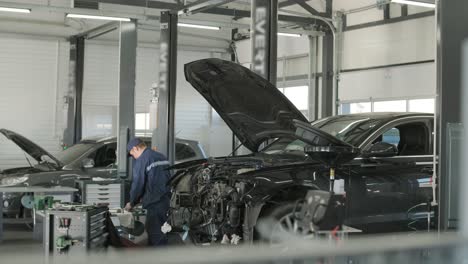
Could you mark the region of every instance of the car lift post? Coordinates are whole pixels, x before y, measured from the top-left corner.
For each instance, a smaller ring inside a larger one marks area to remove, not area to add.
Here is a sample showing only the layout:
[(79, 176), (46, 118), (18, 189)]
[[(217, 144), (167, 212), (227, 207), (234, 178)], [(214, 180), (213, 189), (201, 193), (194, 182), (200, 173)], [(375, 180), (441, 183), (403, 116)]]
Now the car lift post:
[(135, 135), (135, 96), (136, 74), (136, 60), (137, 38), (137, 20), (132, 20), (129, 22), (121, 22), (119, 32), (119, 50), (120, 54), (119, 59), (119, 89), (118, 132), (117, 142), (118, 158), (118, 176), (121, 178), (131, 178), (132, 174), (131, 163), (127, 153), (126, 145), (129, 139)]
[(175, 160), (175, 108), (176, 90), (177, 68), (177, 32), (178, 16), (176, 12), (168, 11), (161, 12), (160, 23), (161, 30), (160, 33), (160, 48), (159, 71), (159, 84), (158, 82), (159, 95), (157, 115), (157, 127), (153, 133), (152, 142), (152, 146), (157, 148), (160, 152), (166, 155), (170, 163), (173, 164)]

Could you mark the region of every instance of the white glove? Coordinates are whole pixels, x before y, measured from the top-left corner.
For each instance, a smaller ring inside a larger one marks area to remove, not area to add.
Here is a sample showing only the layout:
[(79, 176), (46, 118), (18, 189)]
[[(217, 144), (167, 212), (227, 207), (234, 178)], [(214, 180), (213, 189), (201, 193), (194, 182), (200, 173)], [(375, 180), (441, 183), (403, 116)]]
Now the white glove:
[(230, 242), (230, 241), (227, 235), (225, 234), (224, 234), (222, 239), (221, 244), (229, 244)]
[(165, 234), (171, 231), (172, 229), (171, 225), (169, 225), (166, 221), (163, 225), (162, 227), (161, 225), (161, 231)]
[(241, 239), (241, 237), (235, 234), (232, 235), (231, 244), (236, 245), (238, 245)]

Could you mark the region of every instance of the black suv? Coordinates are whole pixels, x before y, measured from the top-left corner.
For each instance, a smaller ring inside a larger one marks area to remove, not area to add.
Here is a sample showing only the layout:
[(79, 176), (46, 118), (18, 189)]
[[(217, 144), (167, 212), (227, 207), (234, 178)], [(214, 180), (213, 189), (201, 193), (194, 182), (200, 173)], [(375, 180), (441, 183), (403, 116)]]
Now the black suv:
[(263, 219), (275, 219), (278, 228), (297, 232), (293, 210), (298, 202), (304, 198), (308, 190), (329, 190), (329, 168), (304, 151), (315, 146), (344, 148), (349, 147), (356, 149), (361, 154), (348, 163), (336, 165), (336, 182), (342, 183), (346, 196), (345, 224), (360, 229), (365, 233), (410, 230), (418, 228), (419, 220), (427, 216), (427, 203), (431, 201), (434, 187), (432, 183), (433, 169), (433, 115), (421, 113), (374, 113), (337, 116), (320, 119), (310, 124), (300, 111), (275, 87), (267, 81), (246, 68), (234, 63), (217, 59), (207, 59), (185, 64), (185, 75), (188, 82), (205, 98), (224, 120), (246, 148), (253, 152), (249, 155), (212, 158), (179, 164), (172, 167), (178, 171), (171, 180), (173, 191), (170, 219), (174, 230), (184, 230), (195, 243), (220, 242), (223, 237), (236, 235), (246, 242), (257, 238), (257, 222)]

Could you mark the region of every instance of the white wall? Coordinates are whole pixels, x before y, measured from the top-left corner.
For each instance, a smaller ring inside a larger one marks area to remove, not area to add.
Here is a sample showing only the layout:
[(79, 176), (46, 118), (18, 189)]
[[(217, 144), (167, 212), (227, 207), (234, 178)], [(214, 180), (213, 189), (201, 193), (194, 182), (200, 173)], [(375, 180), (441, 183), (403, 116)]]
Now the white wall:
[[(110, 43), (87, 42), (86, 46), (85, 61), (83, 105), (84, 122), (83, 137), (106, 134), (115, 135), (117, 130), (116, 124), (118, 104), (118, 47)], [(205, 51), (194, 51), (178, 50), (177, 90), (176, 95), (176, 122), (175, 126), (177, 137), (182, 138), (197, 140), (204, 146), (206, 151), (210, 153), (210, 145), (213, 145), (213, 151), (217, 151), (215, 147), (218, 144), (211, 144), (210, 138), (211, 107), (185, 79), (183, 70), (184, 64), (196, 60), (212, 57), (213, 53)], [(136, 100), (135, 109), (137, 113), (149, 112), (151, 83), (158, 82), (159, 62), (159, 50), (155, 47), (137, 47)], [(105, 129), (95, 127), (102, 122), (108, 122), (113, 128)]]
[(418, 97), (434, 97), (436, 85), (436, 72), (435, 63), (425, 63), (419, 64), (380, 69), (343, 73), (341, 74), (339, 90), (339, 98), (342, 100), (356, 100), (370, 98), (381, 99), (385, 98)]
[[(356, 69), (420, 61), (433, 60), (435, 56), (435, 17), (425, 17), (401, 22), (359, 29), (345, 32), (343, 36), (342, 63), (342, 70)], [(433, 63), (429, 63), (395, 68), (353, 72), (341, 74), (339, 96), (339, 100), (352, 100), (357, 98), (382, 97), (431, 95), (435, 95), (435, 67)], [(286, 77), (291, 76), (307, 75), (309, 68), (308, 56), (309, 50), (308, 37), (295, 38), (287, 37), (278, 37), (278, 77), (280, 82), (284, 71)], [(251, 47), (250, 38), (236, 43), (239, 60), (244, 65), (248, 65), (251, 60)], [(362, 15), (363, 22), (372, 20), (373, 16), (357, 13)], [(429, 11), (426, 9), (410, 9), (414, 12)], [(288, 58), (284, 68), (282, 57)], [(321, 71), (321, 56), (319, 56), (319, 71)]]
[[(0, 46), (2, 53), (0, 60), (0, 127), (15, 131), (29, 138), (53, 154), (61, 150), (63, 131), (66, 126), (67, 110), (64, 100), (69, 88), (69, 42), (59, 38), (40, 38), (33, 36), (26, 36), (6, 34), (0, 34)], [(84, 135), (103, 134), (115, 134), (113, 130), (116, 126), (118, 101), (118, 48), (117, 43), (90, 42), (86, 42), (83, 102), (83, 117)], [(188, 62), (214, 56), (207, 48), (200, 48), (205, 51), (196, 51), (197, 47), (193, 46), (186, 50), (179, 50), (176, 108), (176, 129), (178, 137), (199, 140), (207, 151), (221, 152), (216, 149), (223, 144), (211, 143), (210, 133), (217, 130), (211, 130), (211, 107), (185, 80), (183, 73), (183, 65)], [(158, 49), (153, 45), (149, 46), (145, 44), (137, 49), (136, 112), (149, 112), (149, 89), (152, 83), (158, 81)], [(8, 168), (28, 165), (23, 153), (19, 148), (0, 134), (0, 170)], [(110, 129), (98, 129), (96, 125), (110, 123)]]
[(436, 43), (435, 40), (435, 17), (426, 17), (406, 21), (345, 32), (344, 37), (344, 43), (342, 69), (350, 69), (385, 65), (434, 59)]
[[(66, 64), (69, 46), (67, 42), (59, 40), (47, 39), (40, 40), (23, 37), (0, 36), (0, 48), (2, 52), (0, 62), (0, 127), (15, 131), (36, 142), (48, 151), (55, 153), (60, 150), (60, 144), (63, 116), (61, 115), (63, 104), (61, 97), (63, 93), (62, 88), (67, 86), (68, 64)], [(0, 135), (0, 169), (18, 166), (27, 166), (27, 162), (22, 151), (2, 135)]]

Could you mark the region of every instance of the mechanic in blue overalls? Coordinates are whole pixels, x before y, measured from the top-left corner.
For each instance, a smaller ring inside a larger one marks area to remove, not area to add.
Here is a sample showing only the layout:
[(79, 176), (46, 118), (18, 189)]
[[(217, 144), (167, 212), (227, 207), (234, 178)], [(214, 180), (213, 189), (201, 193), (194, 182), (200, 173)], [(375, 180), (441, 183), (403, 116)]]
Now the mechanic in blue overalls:
[(148, 245), (155, 246), (166, 245), (168, 241), (166, 236), (161, 230), (161, 226), (167, 221), (167, 212), (169, 208), (170, 196), (170, 188), (166, 185), (171, 176), (170, 171), (166, 169), (169, 167), (169, 162), (164, 155), (147, 147), (145, 143), (140, 138), (132, 138), (127, 145), (127, 150), (134, 159), (133, 166), (133, 176), (130, 194), (130, 201), (126, 204), (125, 209), (129, 211), (138, 204), (142, 203), (143, 208), (147, 210), (145, 227), (148, 235)]

